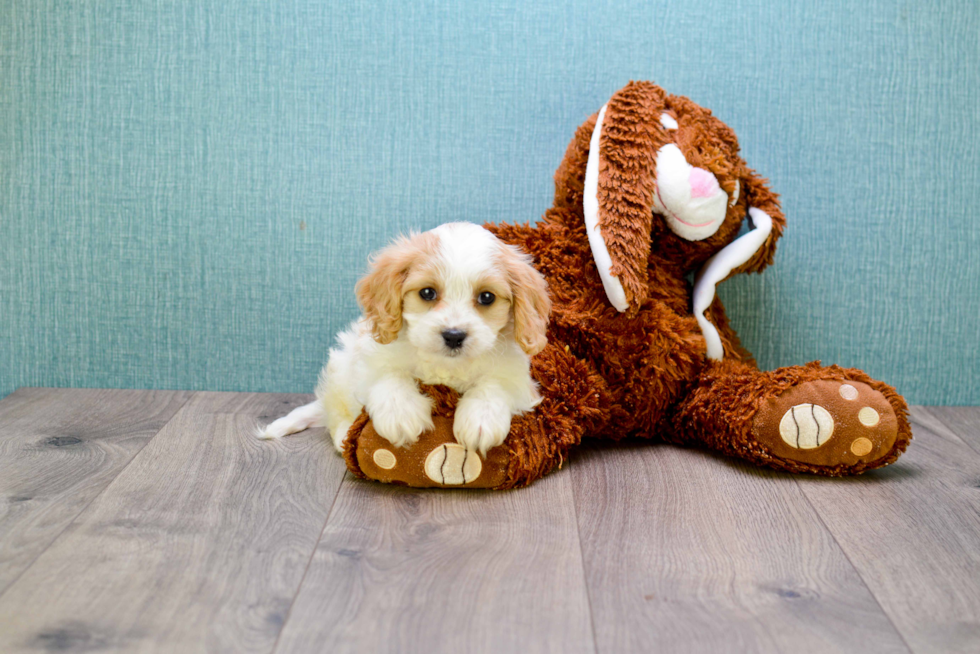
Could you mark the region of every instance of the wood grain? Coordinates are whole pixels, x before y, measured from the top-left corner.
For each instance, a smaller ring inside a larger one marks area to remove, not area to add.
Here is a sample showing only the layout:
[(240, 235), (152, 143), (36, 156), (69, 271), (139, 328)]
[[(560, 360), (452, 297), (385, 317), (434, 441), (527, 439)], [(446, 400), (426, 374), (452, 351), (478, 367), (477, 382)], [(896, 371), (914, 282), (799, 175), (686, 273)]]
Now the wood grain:
[(744, 651), (760, 652), (853, 651), (858, 642), (864, 652), (907, 652), (901, 638), (798, 488), (795, 478), (746, 466), (701, 452), (664, 445), (628, 443), (583, 451), (571, 469), (598, 651), (605, 652), (699, 652)]
[(0, 401), (0, 595), (116, 476), (192, 395), (184, 392), (76, 389), (23, 388)]
[(256, 424), (309, 400), (307, 396), (197, 393), (113, 482), (0, 598), (0, 652), (47, 650), (265, 652), (271, 651), (346, 469), (319, 429), (276, 442), (257, 441), (252, 434)]
[[(976, 407), (916, 407), (917, 415), (921, 422), (930, 416), (941, 422), (943, 426), (955, 433), (957, 437), (980, 454), (980, 408)], [(930, 427), (939, 432), (943, 430), (934, 423), (930, 423)]]
[(579, 451), (569, 467), (523, 490), (506, 492), (416, 490), (364, 482), (349, 477), (320, 429), (271, 443), (253, 440), (252, 428), (308, 400), (305, 395), (22, 389), (0, 403), (0, 572), (11, 580), (0, 598), (0, 651), (332, 651), (601, 651), (855, 651), (980, 652), (980, 452), (977, 443), (980, 408), (913, 408), (914, 443), (897, 465), (852, 479), (823, 479), (766, 472), (699, 451), (645, 443), (596, 446)]
[(593, 652), (594, 648), (568, 472), (555, 473), (526, 489), (500, 492), (423, 490), (389, 486), (347, 478), (278, 645), (276, 652), (535, 652)]
[(849, 480), (800, 479), (801, 488), (905, 639), (915, 652), (980, 652), (980, 456), (928, 411), (914, 406), (912, 413), (914, 441), (902, 458), (893, 466)]

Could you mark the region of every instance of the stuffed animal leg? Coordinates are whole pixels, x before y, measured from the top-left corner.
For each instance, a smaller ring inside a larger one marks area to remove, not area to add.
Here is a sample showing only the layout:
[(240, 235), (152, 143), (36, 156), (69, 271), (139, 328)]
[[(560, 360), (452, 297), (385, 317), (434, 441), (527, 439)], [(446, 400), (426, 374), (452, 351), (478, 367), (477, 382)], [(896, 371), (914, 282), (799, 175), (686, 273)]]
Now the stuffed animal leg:
[(904, 452), (912, 438), (905, 401), (891, 386), (872, 379), (860, 370), (821, 366), (819, 362), (761, 372), (753, 364), (732, 360), (709, 364), (700, 376), (696, 386), (680, 405), (674, 417), (672, 440), (701, 446), (760, 465), (795, 473), (805, 472), (831, 476), (853, 475), (892, 463)]
[(550, 344), (532, 361), (532, 374), (539, 385), (544, 399), (532, 412), (516, 416), (512, 421), (510, 433), (503, 444), (488, 451), (485, 457), (465, 450), (453, 437), (452, 416), (460, 395), (445, 386), (421, 386), (422, 390), (434, 399), (433, 430), (422, 434), (416, 443), (408, 447), (396, 448), (376, 434), (366, 412), (352, 425), (344, 444), (344, 455), (350, 471), (361, 478), (417, 487), (504, 489), (525, 486), (562, 465), (567, 460), (570, 449), (579, 444), (586, 430), (592, 427), (601, 414), (600, 406), (608, 400), (605, 381), (585, 363), (554, 344)]

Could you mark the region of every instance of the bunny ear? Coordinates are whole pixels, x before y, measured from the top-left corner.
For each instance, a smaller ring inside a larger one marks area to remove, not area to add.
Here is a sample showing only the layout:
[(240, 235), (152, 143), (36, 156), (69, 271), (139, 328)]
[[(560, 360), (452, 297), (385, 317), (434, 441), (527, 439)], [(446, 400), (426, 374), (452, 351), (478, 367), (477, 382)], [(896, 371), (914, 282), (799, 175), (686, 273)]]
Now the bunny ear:
[(651, 247), (656, 153), (666, 140), (660, 119), (663, 114), (665, 93), (652, 83), (632, 82), (613, 96), (600, 113), (592, 135), (586, 172), (583, 210), (591, 249), (608, 298), (617, 311), (634, 314), (647, 296), (647, 263)]
[(718, 331), (704, 315), (714, 299), (717, 285), (734, 274), (745, 272), (760, 272), (774, 260), (776, 244), (781, 235), (786, 222), (778, 202), (778, 196), (769, 189), (766, 181), (752, 171), (746, 169), (740, 185), (746, 197), (748, 208), (748, 217), (753, 229), (732, 242), (706, 261), (696, 276), (693, 293), (693, 310), (706, 341), (708, 359), (719, 360), (724, 356), (723, 346)]
[(600, 278), (609, 301), (619, 312), (624, 312), (630, 307), (625, 291), (619, 278), (613, 274), (612, 258), (601, 233), (599, 223), (599, 206), (597, 196), (599, 169), (599, 155), (601, 130), (607, 107), (603, 106), (599, 113), (591, 139), (589, 155), (584, 183), (583, 211), (589, 243)]
[(704, 314), (714, 299), (717, 285), (743, 266), (761, 251), (773, 232), (773, 219), (762, 210), (752, 207), (748, 210), (753, 229), (731, 243), (713, 256), (705, 263), (696, 276), (693, 293), (693, 310), (706, 342), (708, 359), (721, 360), (724, 355), (723, 346), (718, 331), (708, 320)]
[(785, 218), (778, 201), (778, 195), (769, 189), (768, 182), (753, 171), (748, 170), (743, 177), (742, 184), (751, 215), (751, 207), (768, 215), (772, 222), (772, 227), (766, 239), (749, 259), (737, 268), (733, 273), (752, 272), (759, 273), (774, 261), (777, 240), (781, 237), (785, 224)]

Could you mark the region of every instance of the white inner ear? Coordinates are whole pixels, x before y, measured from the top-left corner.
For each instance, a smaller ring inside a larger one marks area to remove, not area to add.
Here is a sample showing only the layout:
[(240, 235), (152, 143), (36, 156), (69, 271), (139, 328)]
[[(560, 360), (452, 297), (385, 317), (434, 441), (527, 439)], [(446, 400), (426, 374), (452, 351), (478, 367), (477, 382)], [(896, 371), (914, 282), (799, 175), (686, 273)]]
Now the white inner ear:
[(704, 315), (714, 298), (717, 284), (729, 276), (733, 270), (746, 262), (762, 247), (772, 230), (772, 218), (760, 209), (750, 207), (748, 213), (754, 227), (751, 231), (738, 238), (705, 262), (696, 278), (693, 293), (693, 307), (695, 316), (707, 343), (707, 358), (720, 361), (724, 355), (723, 346), (718, 331)]
[(677, 130), (679, 126), (676, 120), (668, 114), (665, 113), (661, 115), (660, 121), (662, 126), (669, 130)]
[(612, 264), (611, 257), (601, 234), (598, 222), (599, 207), (597, 197), (599, 169), (601, 127), (606, 109), (605, 104), (599, 113), (590, 142), (590, 150), (587, 164), (584, 187), (583, 210), (587, 234), (592, 254), (606, 294), (611, 304), (620, 312), (625, 312), (629, 306), (620, 280), (610, 272)]

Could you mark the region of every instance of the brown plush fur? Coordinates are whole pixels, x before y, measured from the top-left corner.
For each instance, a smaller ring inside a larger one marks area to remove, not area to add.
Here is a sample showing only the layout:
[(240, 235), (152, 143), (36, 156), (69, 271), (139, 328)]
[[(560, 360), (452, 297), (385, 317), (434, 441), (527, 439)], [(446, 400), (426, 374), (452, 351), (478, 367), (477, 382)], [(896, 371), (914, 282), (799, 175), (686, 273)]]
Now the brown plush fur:
[[(505, 488), (524, 485), (553, 470), (584, 437), (618, 438), (636, 436), (697, 445), (775, 469), (830, 475), (855, 474), (896, 461), (911, 439), (905, 402), (889, 385), (873, 380), (859, 370), (811, 364), (760, 372), (750, 354), (742, 348), (717, 298), (709, 309), (709, 317), (722, 336), (724, 361), (707, 361), (705, 341), (692, 312), (689, 275), (736, 237), (751, 205), (771, 215), (774, 229), (762, 249), (733, 273), (758, 272), (771, 263), (785, 223), (776, 195), (740, 158), (735, 134), (708, 111), (685, 98), (669, 95), (653, 84), (641, 82), (624, 87), (607, 104), (600, 144), (604, 159), (599, 175), (600, 226), (630, 306), (622, 315), (608, 301), (591, 254), (582, 213), (584, 178), (596, 113), (578, 129), (555, 176), (555, 204), (537, 225), (486, 224), (498, 237), (528, 253), (548, 282), (552, 304), (547, 346), (532, 361), (533, 375), (540, 385), (544, 400), (533, 412), (515, 418), (506, 443), (510, 456)], [(889, 452), (873, 461), (819, 466), (779, 457), (752, 435), (753, 419), (765, 402), (796, 386), (814, 380), (864, 381), (885, 397), (896, 415), (899, 432)], [(653, 210), (656, 151), (670, 141), (677, 144), (691, 165), (710, 170), (730, 196), (738, 182), (742, 191), (716, 233), (701, 241), (687, 241), (674, 234)], [(455, 394), (439, 388), (429, 390), (443, 415), (451, 415)], [(347, 462), (358, 475), (354, 458), (357, 435), (368, 419), (365, 415), (349, 432)], [(665, 112), (677, 121), (679, 130), (667, 131), (658, 121)]]

